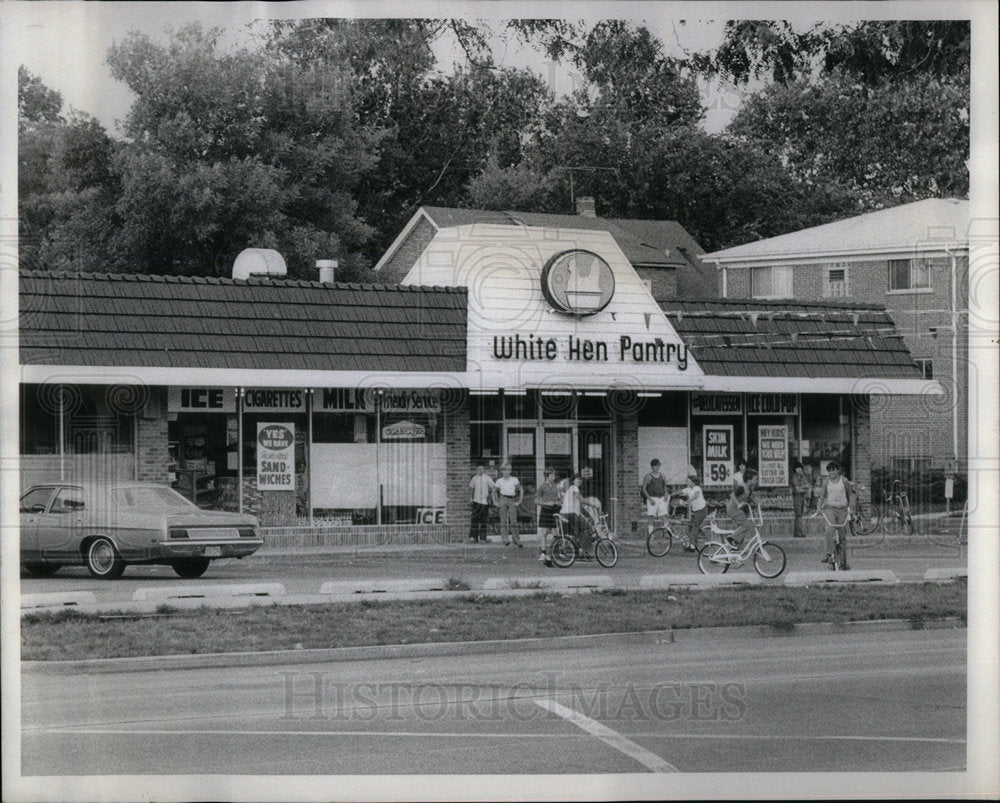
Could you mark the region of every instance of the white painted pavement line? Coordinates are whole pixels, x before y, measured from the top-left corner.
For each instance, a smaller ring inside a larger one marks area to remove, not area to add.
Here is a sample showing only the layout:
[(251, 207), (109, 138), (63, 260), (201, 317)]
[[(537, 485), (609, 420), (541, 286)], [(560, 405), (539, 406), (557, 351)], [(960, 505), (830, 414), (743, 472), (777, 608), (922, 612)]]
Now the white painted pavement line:
[(677, 768), (659, 756), (633, 742), (621, 734), (582, 714), (551, 699), (541, 698), (533, 701), (536, 705), (562, 717), (648, 768), (654, 772), (680, 772)]

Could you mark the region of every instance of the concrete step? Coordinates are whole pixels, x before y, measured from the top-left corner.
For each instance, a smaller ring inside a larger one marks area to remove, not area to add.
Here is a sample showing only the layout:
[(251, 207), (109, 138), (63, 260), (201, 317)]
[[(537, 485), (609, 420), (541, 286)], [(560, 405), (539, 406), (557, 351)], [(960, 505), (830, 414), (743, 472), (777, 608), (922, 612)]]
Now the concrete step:
[(899, 580), (893, 571), (885, 569), (873, 569), (875, 570), (819, 571), (791, 572), (785, 575), (784, 586), (795, 586), (837, 583), (863, 583), (861, 582), (888, 584), (897, 584)]

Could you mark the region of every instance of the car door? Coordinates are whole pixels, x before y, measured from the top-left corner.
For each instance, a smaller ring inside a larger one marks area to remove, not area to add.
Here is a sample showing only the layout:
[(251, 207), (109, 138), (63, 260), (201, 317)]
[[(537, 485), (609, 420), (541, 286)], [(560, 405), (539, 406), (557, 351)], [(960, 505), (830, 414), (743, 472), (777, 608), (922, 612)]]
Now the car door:
[(47, 512), (40, 514), (37, 529), (38, 548), (42, 558), (47, 561), (72, 561), (80, 559), (79, 536), (82, 529), (84, 504), (82, 488), (71, 486), (58, 487)]
[(20, 499), (20, 560), (25, 561), (39, 560), (38, 535), (37, 531), (39, 520), (46, 512), (55, 490), (55, 486), (34, 486), (22, 495)]

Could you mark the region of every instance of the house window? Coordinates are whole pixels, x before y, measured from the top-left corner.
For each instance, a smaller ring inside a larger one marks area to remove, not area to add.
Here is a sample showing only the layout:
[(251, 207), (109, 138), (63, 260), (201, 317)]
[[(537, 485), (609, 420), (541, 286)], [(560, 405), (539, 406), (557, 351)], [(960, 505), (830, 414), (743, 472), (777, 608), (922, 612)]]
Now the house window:
[(845, 297), (849, 295), (848, 267), (845, 265), (833, 265), (826, 268), (825, 275), (823, 296), (829, 298), (834, 298)]
[(923, 358), (915, 359), (916, 366), (918, 366), (924, 379), (933, 379), (933, 367), (931, 359)]
[(752, 268), (752, 297), (757, 298), (789, 298), (793, 297), (792, 286), (792, 268), (788, 266), (771, 266), (767, 267)]
[(930, 288), (930, 275), (929, 264), (926, 260), (908, 259), (889, 260), (888, 266), (889, 270), (889, 291), (904, 291)]

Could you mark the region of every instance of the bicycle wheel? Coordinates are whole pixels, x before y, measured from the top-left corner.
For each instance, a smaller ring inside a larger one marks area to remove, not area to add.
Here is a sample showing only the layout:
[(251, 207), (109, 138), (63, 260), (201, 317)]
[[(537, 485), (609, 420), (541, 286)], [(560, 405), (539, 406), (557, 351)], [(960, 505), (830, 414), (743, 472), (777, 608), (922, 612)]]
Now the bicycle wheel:
[(600, 538), (595, 543), (594, 548), (594, 552), (596, 559), (600, 565), (607, 568), (611, 568), (617, 563), (618, 557), (618, 551), (613, 541), (607, 538)]
[(846, 570), (849, 568), (847, 563), (846, 552), (846, 545), (842, 539), (838, 539), (835, 544), (834, 561), (835, 570)]
[(851, 520), (851, 528), (854, 534), (859, 535), (868, 535), (875, 531), (879, 524), (880, 520), (880, 510), (877, 504), (858, 502), (856, 508), (856, 514)]
[(908, 504), (904, 504), (901, 509), (902, 529), (905, 535), (912, 535), (914, 531), (913, 521)]
[(555, 538), (550, 547), (549, 555), (550, 559), (554, 565), (560, 568), (568, 568), (574, 564), (576, 557), (576, 551), (575, 546), (572, 540), (565, 536), (559, 536)]
[(754, 555), (754, 568), (761, 577), (768, 578), (775, 578), (783, 572), (786, 564), (786, 557), (782, 548), (772, 543), (764, 542)]
[(646, 543), (647, 550), (649, 554), (655, 557), (663, 557), (670, 551), (673, 539), (672, 532), (669, 527), (660, 526), (654, 529), (649, 533)]
[(698, 566), (700, 571), (704, 574), (719, 574), (727, 572), (730, 566), (729, 557), (729, 553), (726, 547), (718, 543), (709, 543), (700, 550), (698, 556)]

